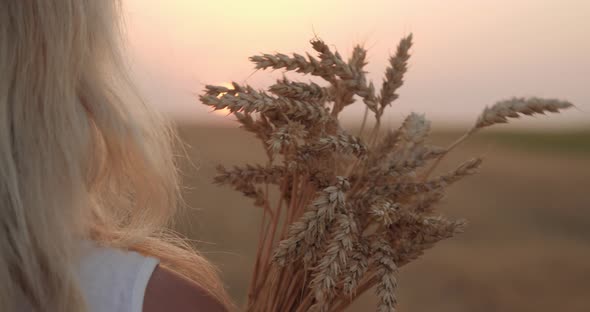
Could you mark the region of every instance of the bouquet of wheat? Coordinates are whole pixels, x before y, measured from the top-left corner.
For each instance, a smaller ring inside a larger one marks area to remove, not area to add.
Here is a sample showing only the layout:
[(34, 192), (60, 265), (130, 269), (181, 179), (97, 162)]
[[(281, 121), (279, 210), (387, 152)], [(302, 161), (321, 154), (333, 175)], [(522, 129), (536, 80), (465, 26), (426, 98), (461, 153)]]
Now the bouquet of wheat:
[[(486, 108), (469, 131), (447, 148), (425, 144), (431, 125), (423, 115), (411, 113), (398, 128), (389, 130), (380, 136), (381, 118), (386, 108), (397, 99), (407, 68), (413, 38), (409, 35), (401, 40), (394, 55), (390, 57), (380, 92), (366, 78), (366, 49), (357, 45), (347, 61), (317, 37), (310, 42), (318, 57), (307, 55), (264, 54), (250, 58), (257, 69), (282, 69), (320, 77), (328, 83), (324, 86), (281, 78), (267, 92), (236, 83), (231, 88), (208, 85), (200, 98), (203, 103), (217, 109), (228, 109), (246, 131), (252, 132), (262, 143), (268, 157), (268, 163), (228, 169), (220, 166), (214, 182), (228, 185), (241, 192), (263, 210), (263, 220), (254, 271), (250, 286), (246, 311), (341, 311), (365, 291), (374, 288), (379, 300), (378, 311), (395, 311), (398, 268), (412, 261), (438, 241), (451, 237), (464, 229), (465, 221), (454, 221), (435, 214), (434, 207), (443, 198), (446, 187), (475, 172), (483, 161), (479, 158), (468, 160), (449, 172), (431, 178), (433, 171), (443, 157), (461, 142), (480, 129), (524, 115), (541, 114), (571, 107), (569, 102), (551, 99), (529, 98), (511, 98)], [(345, 107), (354, 103), (360, 97), (366, 108), (359, 133), (355, 136), (341, 127), (338, 116)], [(369, 111), (376, 119), (372, 131), (365, 131)], [(279, 192), (278, 198), (271, 202), (272, 187)]]

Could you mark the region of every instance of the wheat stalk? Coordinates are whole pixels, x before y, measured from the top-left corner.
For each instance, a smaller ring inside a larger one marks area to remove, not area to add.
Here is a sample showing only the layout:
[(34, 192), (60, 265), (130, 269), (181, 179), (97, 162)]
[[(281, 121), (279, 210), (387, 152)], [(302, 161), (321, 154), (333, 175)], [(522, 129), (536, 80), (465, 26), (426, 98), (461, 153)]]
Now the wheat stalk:
[[(557, 113), (561, 110), (573, 107), (571, 102), (554, 99), (546, 99), (534, 97), (529, 98), (517, 97), (511, 99), (500, 101), (490, 107), (486, 107), (482, 113), (478, 118), (474, 126), (447, 148), (447, 153), (452, 150), (480, 129), (491, 126), (495, 124), (507, 123), (509, 118), (518, 118), (522, 115), (530, 116), (536, 114), (544, 114), (547, 112)], [(440, 162), (446, 153), (438, 158), (424, 176), (426, 178), (435, 168)]]
[[(529, 98), (514, 98), (499, 102), (483, 111), (471, 129), (447, 148), (430, 145), (427, 141), (430, 131), (430, 123), (423, 115), (411, 113), (397, 129), (388, 129), (383, 137), (379, 138), (380, 121), (386, 108), (399, 98), (399, 89), (403, 84), (412, 45), (412, 35), (401, 39), (395, 54), (390, 57), (380, 92), (376, 91), (373, 83), (367, 80), (365, 71), (367, 52), (361, 45), (355, 46), (348, 60), (316, 37), (310, 42), (318, 57), (308, 55), (264, 54), (250, 58), (257, 69), (280, 69), (324, 78), (328, 85), (292, 81), (285, 75), (269, 88), (268, 92), (233, 83), (231, 87), (207, 86), (200, 98), (203, 103), (215, 109), (229, 109), (243, 129), (254, 134), (261, 142), (268, 156), (266, 165), (249, 165), (231, 168), (219, 167), (214, 183), (228, 185), (252, 199), (264, 212), (257, 257), (246, 307), (247, 311), (341, 311), (366, 290), (374, 289), (379, 300), (378, 311), (396, 311), (397, 270), (417, 258), (437, 242), (462, 232), (466, 221), (453, 221), (434, 214), (436, 206), (444, 196), (447, 187), (477, 172), (483, 161), (478, 157), (462, 163), (456, 169), (433, 178), (428, 177), (445, 155), (478, 130), (525, 115), (555, 112), (573, 106), (568, 102), (551, 99)], [(342, 110), (355, 103), (355, 98), (360, 98), (366, 108), (361, 127), (362, 135), (369, 110), (373, 112), (376, 122), (368, 137), (354, 136), (341, 127), (338, 117)], [(275, 206), (269, 200), (272, 187), (280, 196)]]
[(548, 112), (556, 113), (563, 109), (569, 108), (573, 106), (570, 102), (553, 99), (544, 99), (535, 97), (527, 98), (519, 98), (515, 97), (507, 100), (501, 101), (490, 107), (484, 109), (483, 113), (478, 118), (474, 128), (478, 129), (500, 123), (507, 123), (509, 118), (517, 118), (521, 115), (546, 114), (544, 113)]

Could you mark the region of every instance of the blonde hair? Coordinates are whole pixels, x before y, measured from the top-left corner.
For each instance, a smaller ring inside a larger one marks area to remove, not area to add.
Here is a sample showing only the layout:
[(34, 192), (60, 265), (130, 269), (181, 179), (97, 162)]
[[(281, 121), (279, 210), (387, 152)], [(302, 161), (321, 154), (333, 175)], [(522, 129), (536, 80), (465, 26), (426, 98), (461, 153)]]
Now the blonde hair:
[(173, 153), (174, 131), (159, 115), (137, 97), (124, 70), (125, 66), (120, 55), (120, 1), (72, 0), (0, 0), (0, 154), (0, 297), (0, 308), (4, 311), (15, 310), (19, 298), (26, 298), (35, 311), (82, 311), (86, 310), (75, 276), (77, 248), (81, 239), (92, 239), (101, 245), (137, 251), (160, 259), (163, 265), (200, 285), (216, 299), (229, 306), (229, 300), (213, 267), (177, 236), (164, 229), (176, 211), (179, 198), (177, 173)]

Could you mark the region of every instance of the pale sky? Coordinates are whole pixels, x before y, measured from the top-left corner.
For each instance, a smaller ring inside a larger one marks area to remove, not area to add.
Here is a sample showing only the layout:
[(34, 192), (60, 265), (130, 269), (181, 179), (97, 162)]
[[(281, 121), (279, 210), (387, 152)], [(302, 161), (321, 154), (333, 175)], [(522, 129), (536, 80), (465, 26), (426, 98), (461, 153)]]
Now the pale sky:
[[(355, 43), (364, 43), (369, 50), (368, 77), (380, 86), (389, 55), (394, 52), (400, 38), (410, 32), (414, 34), (414, 46), (405, 85), (400, 89), (400, 98), (389, 111), (386, 120), (395, 122), (413, 111), (424, 113), (438, 125), (471, 123), (485, 106), (511, 96), (531, 96), (554, 97), (570, 100), (579, 107), (560, 116), (540, 117), (518, 124), (524, 126), (559, 127), (590, 124), (590, 0), (444, 0), (365, 0), (361, 1), (307, 0), (290, 1), (272, 0), (225, 0), (207, 1), (185, 0), (125, 0), (126, 23), (129, 34), (129, 50), (133, 60), (137, 82), (146, 99), (180, 121), (228, 124), (230, 119), (217, 114), (209, 113), (210, 109), (199, 102), (197, 96), (206, 84), (221, 84), (231, 81), (246, 82), (257, 88), (267, 88), (282, 72), (259, 71), (253, 75), (253, 65), (247, 57), (261, 53), (283, 52), (314, 53), (308, 41), (316, 34), (347, 57)], [(359, 104), (345, 110), (344, 117), (348, 120), (360, 120), (364, 107)], [(295, 80), (306, 81), (310, 78), (297, 75)]]

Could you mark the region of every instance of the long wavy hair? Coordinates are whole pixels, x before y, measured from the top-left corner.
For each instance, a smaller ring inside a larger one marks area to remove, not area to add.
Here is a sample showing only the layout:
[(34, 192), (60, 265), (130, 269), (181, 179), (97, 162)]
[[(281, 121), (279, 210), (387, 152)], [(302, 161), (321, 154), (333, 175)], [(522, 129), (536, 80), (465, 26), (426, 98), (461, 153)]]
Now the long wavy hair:
[(178, 174), (172, 151), (175, 140), (174, 130), (163, 118), (137, 96), (125, 70), (126, 66), (120, 52), (122, 46), (121, 4), (114, 0), (0, 0), (0, 286), (0, 310), (9, 312), (16, 308), (20, 299), (25, 298), (36, 311), (85, 311), (86, 307), (77, 282), (76, 272), (80, 240), (89, 239), (101, 245), (135, 251), (161, 259), (162, 265), (199, 284), (215, 298), (230, 307), (228, 297), (213, 267), (178, 236), (165, 229), (179, 206)]

